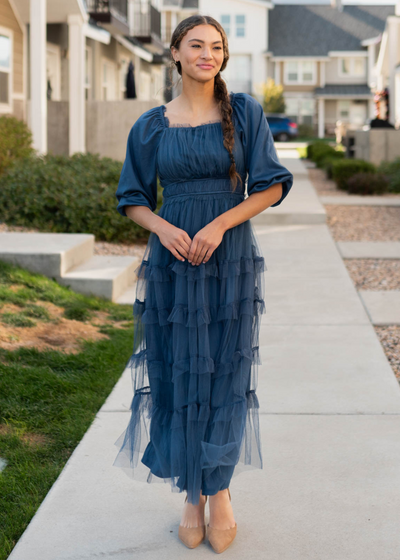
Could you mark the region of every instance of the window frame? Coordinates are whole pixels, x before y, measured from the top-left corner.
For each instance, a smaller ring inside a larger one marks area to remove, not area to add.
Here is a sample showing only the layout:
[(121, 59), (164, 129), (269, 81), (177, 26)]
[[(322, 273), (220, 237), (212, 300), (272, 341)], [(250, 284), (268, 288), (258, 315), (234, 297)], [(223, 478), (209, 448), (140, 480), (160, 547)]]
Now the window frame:
[[(360, 78), (367, 78), (367, 72), (366, 57), (358, 55), (354, 56), (342, 56), (338, 57), (338, 76), (341, 78), (351, 78), (355, 77)], [(362, 60), (364, 64), (363, 67), (363, 73), (359, 74), (355, 73), (355, 62), (356, 58)], [(350, 69), (348, 73), (342, 72), (342, 60), (349, 60)]]
[[(231, 14), (221, 14), (220, 17), (220, 22), (228, 38), (230, 35), (232, 22), (231, 24)], [(228, 19), (228, 23), (224, 23), (222, 22), (222, 18), (226, 18)]]
[[(316, 85), (317, 71), (316, 61), (313, 59), (308, 59), (302, 58), (300, 59), (290, 59), (284, 61), (284, 85)], [(303, 81), (303, 62), (312, 63), (312, 79), (309, 81)], [(289, 74), (288, 67), (290, 63), (297, 63), (297, 80), (289, 80), (288, 76)]]
[[(235, 14), (235, 38), (237, 38), (241, 39), (246, 38), (246, 14), (244, 13), (242, 14)], [(239, 17), (243, 17), (244, 21), (242, 21), (244, 22), (239, 24), (237, 20), (238, 18)], [(243, 35), (239, 35), (238, 32), (239, 28), (243, 30)]]
[(7, 114), (13, 112), (13, 80), (14, 76), (13, 67), (13, 57), (14, 39), (14, 35), (12, 30), (6, 27), (0, 26), (0, 35), (4, 35), (10, 39), (10, 65), (9, 69), (4, 67), (0, 67), (0, 72), (8, 73), (9, 77), (8, 83), (8, 87), (9, 103), (0, 103), (0, 114)]

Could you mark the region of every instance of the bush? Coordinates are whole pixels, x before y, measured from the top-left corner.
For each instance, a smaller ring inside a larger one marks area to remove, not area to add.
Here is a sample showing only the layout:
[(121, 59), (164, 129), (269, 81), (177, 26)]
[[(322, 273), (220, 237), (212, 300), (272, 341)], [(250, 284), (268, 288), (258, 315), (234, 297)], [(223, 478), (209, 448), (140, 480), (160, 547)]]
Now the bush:
[(345, 157), (345, 152), (341, 151), (335, 151), (335, 154), (328, 155), (324, 158), (322, 160), (320, 164), (320, 168), (321, 166), (326, 172), (327, 177), (328, 179), (332, 179), (332, 164), (340, 159), (344, 159)]
[(32, 134), (26, 123), (10, 115), (5, 115), (0, 117), (0, 176), (11, 166), (13, 162), (29, 156), (34, 153), (32, 146)]
[(347, 182), (348, 187), (348, 191), (350, 194), (367, 195), (371, 195), (376, 194), (380, 195), (387, 192), (389, 181), (386, 175), (379, 173), (360, 172), (349, 178)]
[(383, 161), (378, 167), (378, 172), (382, 173), (387, 177), (389, 182), (388, 187), (388, 192), (396, 193), (400, 193), (400, 157), (398, 157), (393, 160), (389, 162)]
[(347, 158), (343, 159), (340, 159), (332, 163), (332, 177), (336, 184), (339, 189), (344, 190), (348, 190), (347, 181), (353, 176), (357, 173), (363, 172), (374, 173), (376, 172), (376, 166), (369, 162), (359, 159), (352, 159)]
[(307, 146), (307, 158), (312, 160), (313, 159), (313, 155), (314, 149), (318, 150), (319, 147), (323, 147), (327, 146), (326, 142), (320, 141), (316, 141), (309, 143)]
[(48, 155), (37, 157), (32, 157), (16, 162), (0, 180), (0, 213), (4, 221), (9, 224), (32, 227), (42, 231), (72, 233), (93, 233), (98, 240), (126, 242), (147, 237), (151, 233), (118, 213), (116, 209), (117, 201), (115, 194), (123, 164), (118, 161), (92, 154), (75, 154), (71, 157)]

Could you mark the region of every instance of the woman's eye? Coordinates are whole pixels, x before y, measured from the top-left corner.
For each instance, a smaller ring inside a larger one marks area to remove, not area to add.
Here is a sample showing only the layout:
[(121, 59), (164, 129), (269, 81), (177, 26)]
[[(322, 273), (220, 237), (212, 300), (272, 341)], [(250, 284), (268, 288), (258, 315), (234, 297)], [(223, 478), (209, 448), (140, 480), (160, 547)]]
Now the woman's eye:
[[(218, 46), (219, 47), (213, 47), (216, 49), (221, 50), (222, 47)], [(192, 45), (192, 47), (200, 47), (200, 45)]]

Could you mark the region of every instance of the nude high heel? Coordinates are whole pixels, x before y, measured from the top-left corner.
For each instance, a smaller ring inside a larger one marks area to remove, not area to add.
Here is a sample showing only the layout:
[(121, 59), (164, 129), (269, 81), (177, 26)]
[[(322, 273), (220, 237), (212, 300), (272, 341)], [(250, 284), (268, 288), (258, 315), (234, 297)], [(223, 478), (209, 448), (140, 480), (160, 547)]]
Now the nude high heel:
[[(179, 539), (189, 548), (193, 549), (203, 542), (206, 536), (206, 528), (205, 524), (197, 527), (184, 527), (181, 525), (179, 525), (178, 534)], [(205, 505), (208, 497), (206, 494)], [(186, 494), (185, 503), (187, 500), (187, 496)]]
[[(225, 530), (221, 530), (211, 527), (207, 523), (207, 531), (208, 539), (213, 549), (217, 553), (221, 553), (227, 549), (233, 541), (236, 536), (237, 530), (237, 523), (235, 523), (235, 526)], [(228, 487), (228, 491), (230, 502), (231, 498), (230, 492)]]

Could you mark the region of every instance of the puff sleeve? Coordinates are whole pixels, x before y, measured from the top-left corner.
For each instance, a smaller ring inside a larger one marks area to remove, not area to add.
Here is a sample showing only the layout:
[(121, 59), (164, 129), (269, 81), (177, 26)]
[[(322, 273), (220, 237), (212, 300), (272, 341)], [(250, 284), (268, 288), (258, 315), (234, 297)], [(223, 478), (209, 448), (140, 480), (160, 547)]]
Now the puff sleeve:
[(246, 171), (248, 172), (247, 189), (248, 195), (264, 190), (277, 183), (282, 183), (282, 196), (272, 207), (279, 205), (288, 194), (293, 184), (293, 175), (287, 168), (280, 164), (274, 144), (273, 137), (271, 132), (261, 104), (253, 97), (245, 93), (235, 93), (236, 112), (243, 132), (241, 136), (245, 154)]
[(122, 169), (116, 193), (116, 197), (118, 201), (117, 210), (122, 216), (126, 216), (125, 206), (132, 205), (148, 206), (153, 212), (157, 206), (157, 170), (156, 159), (159, 142), (163, 128), (158, 107), (154, 107), (141, 115), (134, 124), (129, 133), (127, 141), (126, 156)]

